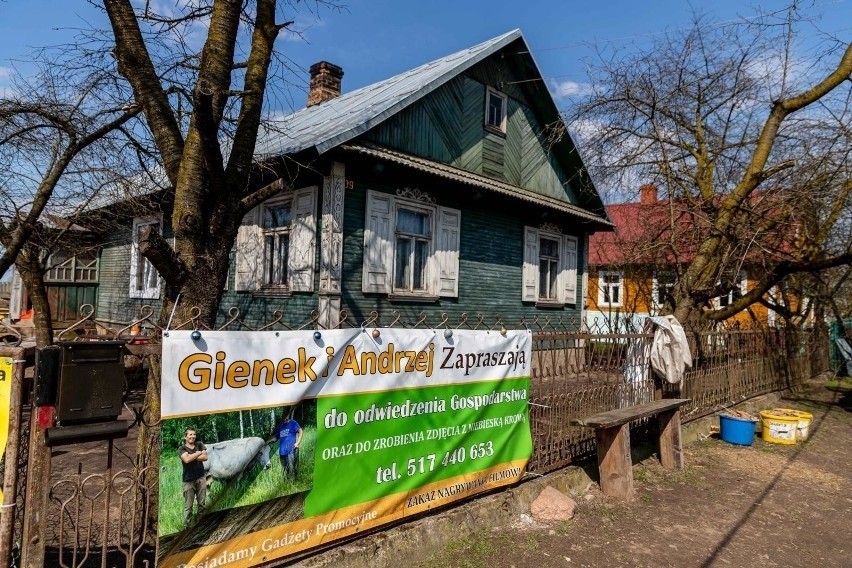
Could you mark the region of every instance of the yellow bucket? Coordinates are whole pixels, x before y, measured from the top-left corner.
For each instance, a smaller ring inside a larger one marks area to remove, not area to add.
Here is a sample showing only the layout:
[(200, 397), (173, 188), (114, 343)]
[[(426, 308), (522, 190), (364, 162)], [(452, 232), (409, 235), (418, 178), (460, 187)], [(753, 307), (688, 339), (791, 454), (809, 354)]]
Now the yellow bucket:
[(762, 437), (764, 441), (777, 444), (792, 445), (796, 443), (799, 420), (798, 416), (786, 409), (774, 409), (766, 411), (760, 411), (762, 422)]
[(813, 419), (813, 415), (809, 412), (797, 410), (791, 410), (798, 417), (797, 434), (797, 440), (803, 441), (808, 439), (810, 425)]

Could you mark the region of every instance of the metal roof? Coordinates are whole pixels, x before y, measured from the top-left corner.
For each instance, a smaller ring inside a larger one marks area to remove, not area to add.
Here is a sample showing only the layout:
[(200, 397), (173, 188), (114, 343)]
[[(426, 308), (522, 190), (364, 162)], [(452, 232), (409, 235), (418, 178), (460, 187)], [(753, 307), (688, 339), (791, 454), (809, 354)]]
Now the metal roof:
[(311, 148), (321, 154), (363, 133), (441, 86), (461, 72), (473, 66), (512, 42), (523, 37), (519, 28), (482, 43), (436, 60), (382, 81), (301, 110), (276, 121), (271, 133), (259, 139), (255, 151), (258, 158), (265, 158), (295, 153)]
[(541, 205), (587, 220), (595, 222), (607, 227), (614, 226), (609, 220), (575, 205), (550, 197), (536, 193), (527, 189), (477, 174), (452, 166), (415, 156), (368, 142), (341, 145), (344, 150), (356, 152), (409, 167), (448, 179), (499, 193)]

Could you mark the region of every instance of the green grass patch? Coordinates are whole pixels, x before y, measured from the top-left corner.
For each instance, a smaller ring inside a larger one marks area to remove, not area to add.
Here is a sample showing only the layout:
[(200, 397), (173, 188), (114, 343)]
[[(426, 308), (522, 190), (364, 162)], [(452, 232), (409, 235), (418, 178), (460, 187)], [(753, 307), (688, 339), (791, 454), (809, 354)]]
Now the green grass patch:
[(491, 560), (498, 550), (506, 546), (508, 541), (505, 540), (501, 543), (495, 543), (494, 536), (485, 531), (478, 531), (464, 538), (448, 543), (444, 549), (418, 565), (422, 568), (443, 568), (449, 566), (460, 568), (489, 568), (494, 565)]
[(837, 377), (832, 379), (831, 379), (826, 382), (826, 387), (832, 389), (852, 389), (852, 377)]
[[(300, 448), (300, 456), (297, 477), (294, 483), (286, 479), (279, 460), (277, 442), (270, 445), (270, 468), (265, 470), (258, 465), (251, 466), (238, 481), (234, 480), (224, 483), (218, 480), (213, 481), (207, 492), (207, 511), (218, 511), (256, 504), (280, 497), (306, 491), (312, 487), (314, 459), (317, 432), (315, 427), (304, 427)], [(161, 536), (176, 533), (183, 529), (182, 463), (176, 452), (166, 452), (161, 457), (159, 516), (159, 532)]]

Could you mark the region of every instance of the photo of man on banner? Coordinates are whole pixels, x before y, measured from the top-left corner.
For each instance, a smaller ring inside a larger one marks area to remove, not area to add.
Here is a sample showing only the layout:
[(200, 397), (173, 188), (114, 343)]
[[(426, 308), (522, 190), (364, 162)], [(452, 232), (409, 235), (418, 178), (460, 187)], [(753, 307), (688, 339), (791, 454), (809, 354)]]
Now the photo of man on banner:
[(303, 430), (299, 424), (294, 418), (296, 406), (294, 404), (285, 415), (281, 423), (276, 427), (271, 441), (278, 441), (279, 445), (279, 457), (283, 474), (290, 482), (295, 482), (297, 476), (299, 460), (299, 448), (303, 434)]
[(187, 427), (184, 434), (183, 445), (179, 448), (178, 453), (183, 466), (182, 473), (184, 504), (184, 528), (191, 524), (194, 502), (197, 501), (198, 507), (198, 515), (200, 516), (204, 513), (207, 486), (205, 475), (204, 463), (207, 459), (207, 450), (203, 443), (197, 441), (197, 434), (194, 428)]

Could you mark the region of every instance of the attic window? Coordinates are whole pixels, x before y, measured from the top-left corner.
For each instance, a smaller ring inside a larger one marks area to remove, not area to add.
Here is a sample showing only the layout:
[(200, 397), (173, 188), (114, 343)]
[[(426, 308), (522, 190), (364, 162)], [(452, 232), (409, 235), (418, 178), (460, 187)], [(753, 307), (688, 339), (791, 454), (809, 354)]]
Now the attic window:
[(507, 96), (488, 86), (486, 95), (485, 116), (485, 127), (495, 130), (502, 133), (506, 133)]

